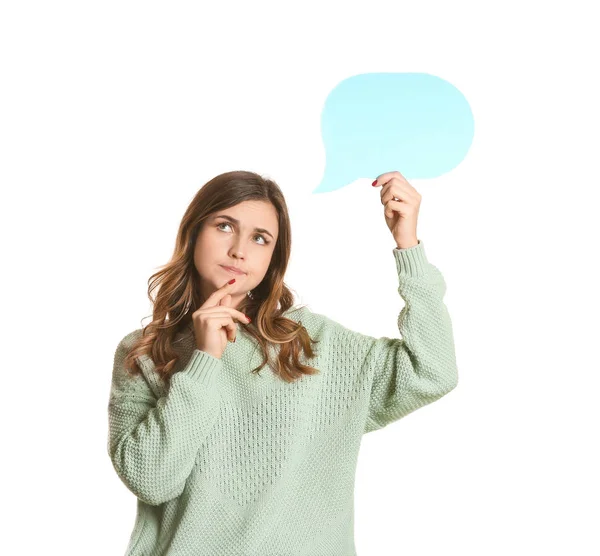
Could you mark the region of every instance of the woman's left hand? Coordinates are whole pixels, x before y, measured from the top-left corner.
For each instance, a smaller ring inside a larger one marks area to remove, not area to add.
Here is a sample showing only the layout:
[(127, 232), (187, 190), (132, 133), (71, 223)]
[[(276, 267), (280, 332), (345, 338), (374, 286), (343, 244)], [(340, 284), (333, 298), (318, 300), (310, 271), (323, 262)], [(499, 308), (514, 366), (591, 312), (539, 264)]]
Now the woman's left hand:
[(398, 171), (381, 174), (373, 183), (373, 186), (383, 186), (380, 193), (381, 202), (384, 206), (384, 213), (386, 222), (396, 242), (398, 248), (409, 248), (418, 245), (417, 232), (417, 223), (419, 210), (422, 197), (415, 189)]

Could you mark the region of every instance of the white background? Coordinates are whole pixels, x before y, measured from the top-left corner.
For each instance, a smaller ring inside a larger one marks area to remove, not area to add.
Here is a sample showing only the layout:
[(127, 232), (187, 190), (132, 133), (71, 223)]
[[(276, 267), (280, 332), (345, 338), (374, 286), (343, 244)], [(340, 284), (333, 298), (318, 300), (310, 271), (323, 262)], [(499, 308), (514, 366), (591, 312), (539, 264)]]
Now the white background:
[(403, 303), (398, 295), (391, 234), (370, 175), (332, 193), (312, 194), (324, 171), (326, 155), (320, 132), (321, 109), (329, 92), (344, 78), (366, 72), (427, 72), (449, 81), (467, 97), (475, 117), (475, 142), (460, 166), (436, 179), (410, 182), (423, 195), (418, 232), (430, 261), (442, 271), (448, 286), (445, 300), (453, 320), (460, 386), (444, 398), (364, 438), (358, 462), (355, 497), (355, 536), (358, 555), (599, 555), (600, 483), (598, 477), (599, 372), (598, 173), (598, 33), (589, 2), (450, 2), (286, 3), (22, 2), (4, 2), (0, 11), (2, 292), (4, 304), (2, 489), (5, 554), (122, 555), (134, 524), (135, 498), (118, 479), (106, 452), (107, 404), (114, 351), (119, 340), (152, 312), (146, 294), (147, 278), (170, 258), (181, 216), (199, 187), (219, 172), (249, 169), (275, 179), (285, 192), (292, 219), (293, 251), (286, 281), (303, 304), (367, 335), (397, 337), (396, 320)]

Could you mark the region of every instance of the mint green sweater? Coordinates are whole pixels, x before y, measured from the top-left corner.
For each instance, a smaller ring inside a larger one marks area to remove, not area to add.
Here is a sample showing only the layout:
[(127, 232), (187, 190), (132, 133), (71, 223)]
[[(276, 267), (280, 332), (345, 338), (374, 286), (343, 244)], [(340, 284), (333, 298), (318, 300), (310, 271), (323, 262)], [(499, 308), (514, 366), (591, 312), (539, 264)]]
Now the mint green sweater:
[[(399, 281), (398, 291), (405, 302), (397, 320), (401, 338), (376, 338), (356, 332), (304, 307), (290, 309), (285, 316), (303, 324), (314, 340), (317, 358), (301, 360), (321, 371), (289, 384), (278, 378), (267, 364), (257, 375), (249, 372), (263, 361), (254, 339), (239, 324), (236, 342), (228, 344), (220, 360), (196, 348), (192, 329), (177, 334), (175, 346), (181, 356), (168, 389), (153, 375), (153, 362), (146, 356), (140, 358), (144, 376), (129, 377), (122, 363), (133, 341), (141, 334), (141, 328), (126, 335), (116, 347), (108, 407), (108, 452), (117, 475), (137, 499), (136, 520), (125, 555), (134, 556), (355, 556), (353, 507), (355, 470), (362, 435), (382, 428), (453, 390), (458, 380), (451, 320), (443, 299), (446, 287), (442, 274), (427, 259), (422, 242), (408, 249), (393, 249)], [(365, 300), (357, 298), (362, 313)]]

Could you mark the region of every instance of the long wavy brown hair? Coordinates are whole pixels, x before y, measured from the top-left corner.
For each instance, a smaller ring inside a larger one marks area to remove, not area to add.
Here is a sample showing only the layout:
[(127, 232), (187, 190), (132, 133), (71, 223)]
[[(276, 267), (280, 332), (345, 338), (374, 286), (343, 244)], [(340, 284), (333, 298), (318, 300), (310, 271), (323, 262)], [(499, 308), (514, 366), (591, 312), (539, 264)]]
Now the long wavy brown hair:
[[(192, 324), (192, 313), (201, 306), (199, 277), (194, 264), (194, 251), (197, 236), (209, 214), (234, 206), (248, 200), (268, 201), (274, 206), (278, 215), (279, 233), (270, 264), (264, 279), (237, 308), (252, 319), (251, 323), (244, 326), (244, 330), (256, 339), (262, 350), (263, 362), (251, 372), (258, 373), (267, 363), (283, 381), (292, 382), (305, 374), (317, 374), (320, 370), (300, 363), (300, 348), (309, 359), (315, 356), (311, 343), (316, 343), (302, 324), (282, 316), (294, 303), (293, 295), (283, 281), (291, 250), (291, 227), (286, 203), (280, 187), (272, 180), (250, 171), (231, 171), (216, 176), (201, 187), (186, 210), (179, 227), (174, 252), (170, 261), (148, 279), (148, 296), (153, 305), (152, 321), (142, 328), (142, 335), (133, 345), (124, 362), (126, 369), (133, 375), (142, 372), (137, 359), (142, 355), (150, 355), (156, 371), (165, 382), (169, 382), (179, 357), (172, 345), (176, 334)], [(280, 346), (275, 365), (271, 360), (268, 347)]]

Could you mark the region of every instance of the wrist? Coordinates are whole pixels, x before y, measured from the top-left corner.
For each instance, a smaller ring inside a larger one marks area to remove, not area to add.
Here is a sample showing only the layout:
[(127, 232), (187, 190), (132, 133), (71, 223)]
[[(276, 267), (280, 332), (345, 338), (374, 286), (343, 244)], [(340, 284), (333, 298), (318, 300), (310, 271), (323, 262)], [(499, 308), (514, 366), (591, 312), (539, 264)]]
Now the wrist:
[(414, 239), (413, 241), (400, 242), (396, 242), (397, 249), (408, 249), (416, 246), (420, 243), (418, 239)]

